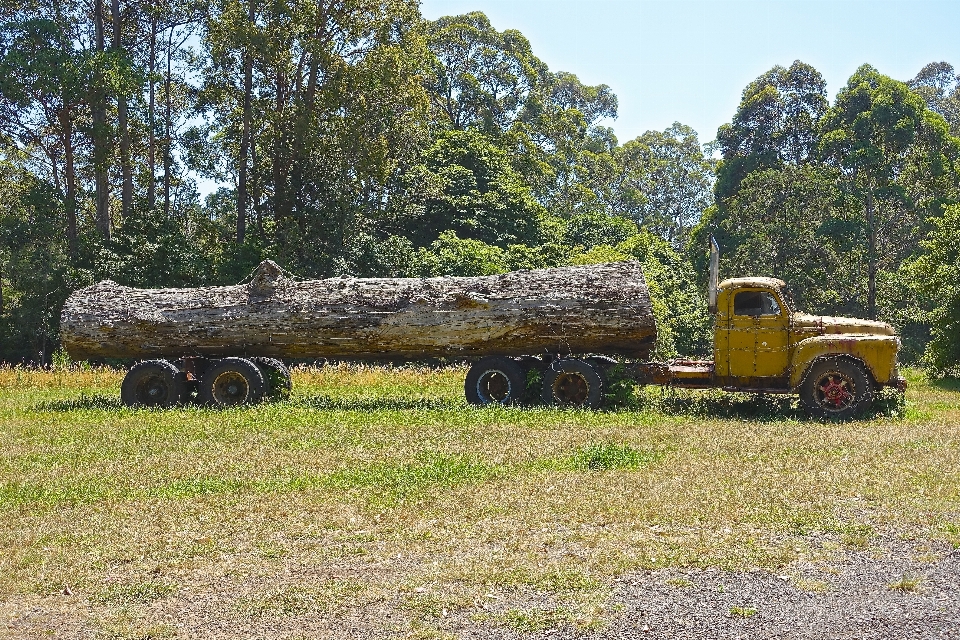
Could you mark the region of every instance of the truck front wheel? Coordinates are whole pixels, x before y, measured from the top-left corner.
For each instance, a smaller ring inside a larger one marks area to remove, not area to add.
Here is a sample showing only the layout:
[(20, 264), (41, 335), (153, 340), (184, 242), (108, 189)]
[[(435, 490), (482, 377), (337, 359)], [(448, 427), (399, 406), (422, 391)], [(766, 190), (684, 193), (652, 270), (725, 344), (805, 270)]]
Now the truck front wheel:
[(849, 420), (862, 410), (871, 398), (871, 389), (867, 374), (862, 365), (844, 358), (831, 358), (818, 361), (812, 365), (800, 387), (800, 399), (806, 411), (814, 417), (832, 420)]
[(598, 409), (604, 400), (603, 383), (600, 375), (589, 363), (576, 359), (561, 359), (552, 363), (546, 370), (543, 382), (543, 400), (545, 404), (571, 408), (585, 408)]

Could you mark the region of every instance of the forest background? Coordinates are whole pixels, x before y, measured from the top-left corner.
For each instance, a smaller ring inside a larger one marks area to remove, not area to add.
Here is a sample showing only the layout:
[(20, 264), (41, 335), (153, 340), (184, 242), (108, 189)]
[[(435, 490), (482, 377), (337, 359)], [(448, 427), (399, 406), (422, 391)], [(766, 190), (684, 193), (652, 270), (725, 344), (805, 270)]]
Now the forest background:
[[(894, 323), (904, 339), (902, 358), (942, 374), (957, 374), (960, 353), (960, 79), (951, 64), (933, 61), (904, 83), (864, 64), (830, 102), (822, 74), (802, 61), (772, 68), (744, 88), (739, 108), (705, 145), (693, 129), (680, 123), (621, 143), (606, 124), (617, 115), (618, 100), (608, 85), (585, 85), (574, 74), (549, 69), (518, 30), (497, 31), (481, 12), (426, 21), (416, 0), (51, 0), (0, 0), (0, 362), (45, 363), (58, 348), (59, 310), (69, 292), (105, 278), (138, 287), (237, 284), (265, 257), (303, 277), (480, 275), (529, 268), (635, 259), (644, 263), (661, 329), (659, 356), (708, 354), (712, 324), (705, 302), (707, 236), (716, 235), (722, 250), (721, 276), (772, 275), (790, 282), (798, 308), (807, 312), (877, 318)], [(200, 199), (197, 179), (228, 185)]]

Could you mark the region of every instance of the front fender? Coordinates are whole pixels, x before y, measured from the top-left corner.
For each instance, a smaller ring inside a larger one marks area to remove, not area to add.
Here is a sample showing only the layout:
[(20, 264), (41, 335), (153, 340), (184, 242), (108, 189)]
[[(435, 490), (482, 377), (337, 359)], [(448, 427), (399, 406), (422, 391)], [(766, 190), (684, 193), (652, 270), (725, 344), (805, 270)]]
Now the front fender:
[(796, 389), (800, 385), (810, 365), (819, 358), (827, 356), (842, 355), (850, 356), (863, 362), (876, 382), (882, 385), (891, 382), (896, 376), (896, 357), (901, 343), (896, 336), (861, 334), (836, 334), (808, 338), (797, 343), (794, 353), (791, 366), (790, 387)]

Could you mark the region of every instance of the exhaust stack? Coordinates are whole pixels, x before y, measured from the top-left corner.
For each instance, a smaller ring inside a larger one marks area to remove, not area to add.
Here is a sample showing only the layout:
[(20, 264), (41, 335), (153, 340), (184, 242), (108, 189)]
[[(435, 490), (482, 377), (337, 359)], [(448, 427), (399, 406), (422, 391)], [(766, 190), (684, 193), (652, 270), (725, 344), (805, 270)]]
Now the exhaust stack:
[(708, 286), (708, 303), (709, 311), (715, 314), (717, 311), (717, 299), (719, 271), (719, 247), (712, 233), (710, 236), (710, 278)]

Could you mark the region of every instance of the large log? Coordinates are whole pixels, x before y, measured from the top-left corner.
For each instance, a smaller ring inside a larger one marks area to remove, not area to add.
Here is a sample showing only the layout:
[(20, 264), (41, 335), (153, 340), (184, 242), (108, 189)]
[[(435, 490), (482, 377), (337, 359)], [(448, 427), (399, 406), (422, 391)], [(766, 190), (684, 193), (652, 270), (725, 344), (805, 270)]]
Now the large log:
[(647, 359), (657, 334), (651, 304), (641, 265), (630, 262), (524, 271), (484, 277), (400, 278), (337, 278), (307, 281), (286, 277), (274, 263), (266, 260), (255, 272), (250, 284), (187, 289), (134, 289), (107, 280), (73, 293), (66, 302), (61, 319), (61, 335), (64, 347), (73, 359), (248, 355), (284, 358), (418, 358), (557, 353), (603, 353)]

